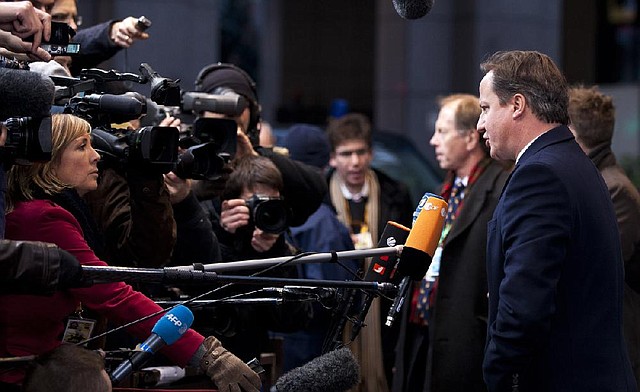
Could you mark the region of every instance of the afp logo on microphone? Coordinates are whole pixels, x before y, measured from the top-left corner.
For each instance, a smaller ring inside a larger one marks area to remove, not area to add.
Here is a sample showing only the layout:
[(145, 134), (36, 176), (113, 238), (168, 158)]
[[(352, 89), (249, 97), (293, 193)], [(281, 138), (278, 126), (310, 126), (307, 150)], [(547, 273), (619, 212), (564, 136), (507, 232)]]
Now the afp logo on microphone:
[(189, 328), (186, 324), (185, 326), (180, 319), (172, 313), (170, 313), (165, 316), (167, 320), (171, 321), (175, 326), (179, 328), (179, 333), (182, 334)]

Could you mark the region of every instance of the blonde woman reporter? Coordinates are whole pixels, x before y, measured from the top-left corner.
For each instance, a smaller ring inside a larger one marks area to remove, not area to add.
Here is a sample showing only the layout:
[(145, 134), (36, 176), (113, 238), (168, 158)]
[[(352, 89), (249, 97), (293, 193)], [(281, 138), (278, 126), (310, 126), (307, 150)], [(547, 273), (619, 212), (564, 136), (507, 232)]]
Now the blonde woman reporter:
[[(29, 240), (50, 242), (71, 253), (84, 265), (107, 265), (94, 254), (94, 247), (100, 247), (102, 239), (81, 197), (97, 187), (99, 154), (91, 147), (90, 126), (86, 121), (68, 114), (59, 114), (52, 117), (52, 160), (46, 163), (35, 163), (30, 166), (13, 166), (8, 176), (6, 237), (15, 240)], [(57, 292), (52, 297), (18, 296), (0, 296), (0, 357), (40, 354), (61, 344), (61, 337), (69, 334), (68, 320), (82, 308), (89, 308), (107, 317), (115, 324), (124, 324), (160, 310), (154, 302), (125, 283), (119, 282)], [(212, 337), (207, 338), (190, 329), (177, 342), (164, 348), (161, 353), (180, 366), (200, 366), (222, 391), (259, 391), (260, 377), (238, 358), (223, 348), (218, 340)], [(159, 316), (130, 326), (127, 331), (141, 341), (148, 337)], [(0, 372), (0, 383), (20, 384), (24, 375), (21, 370)]]

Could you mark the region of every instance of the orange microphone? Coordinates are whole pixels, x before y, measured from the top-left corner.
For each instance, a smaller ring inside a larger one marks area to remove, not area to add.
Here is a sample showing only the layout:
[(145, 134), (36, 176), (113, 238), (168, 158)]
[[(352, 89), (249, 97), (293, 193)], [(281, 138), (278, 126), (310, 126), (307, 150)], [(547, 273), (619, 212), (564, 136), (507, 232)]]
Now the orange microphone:
[(448, 205), (442, 197), (428, 193), (423, 196), (416, 211), (417, 215), (397, 263), (397, 271), (403, 278), (399, 286), (397, 294), (389, 311), (385, 325), (392, 326), (396, 315), (400, 312), (408, 290), (410, 280), (421, 280), (427, 272), (440, 239), (443, 228)]

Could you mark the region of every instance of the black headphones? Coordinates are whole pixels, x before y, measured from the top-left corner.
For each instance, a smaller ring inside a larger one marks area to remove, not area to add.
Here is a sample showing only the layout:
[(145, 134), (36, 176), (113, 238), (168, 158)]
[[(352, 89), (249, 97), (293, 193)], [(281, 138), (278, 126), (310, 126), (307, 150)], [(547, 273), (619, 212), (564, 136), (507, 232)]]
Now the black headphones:
[[(233, 70), (242, 76), (250, 88), (256, 98), (255, 102), (251, 97), (246, 97), (250, 104), (250, 118), (249, 129), (247, 130), (247, 134), (254, 145), (258, 145), (259, 130), (259, 126), (261, 119), (261, 108), (257, 100), (258, 95), (255, 81), (251, 77), (248, 73), (236, 65), (229, 63), (217, 63), (204, 67), (198, 74), (195, 81), (195, 87), (196, 91), (202, 91), (204, 78), (212, 72), (225, 69)], [(214, 91), (215, 95), (218, 92)]]

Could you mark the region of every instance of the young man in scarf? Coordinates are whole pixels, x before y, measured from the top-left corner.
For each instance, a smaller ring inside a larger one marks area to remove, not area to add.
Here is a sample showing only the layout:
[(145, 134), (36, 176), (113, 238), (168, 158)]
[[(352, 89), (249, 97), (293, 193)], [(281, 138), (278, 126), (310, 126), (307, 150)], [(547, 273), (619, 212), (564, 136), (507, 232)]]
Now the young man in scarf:
[[(328, 136), (331, 144), (330, 165), (333, 169), (329, 176), (329, 189), (331, 200), (336, 209), (338, 218), (350, 229), (356, 250), (374, 247), (387, 222), (391, 220), (409, 227), (414, 209), (407, 187), (370, 166), (372, 158), (371, 124), (363, 114), (351, 113), (330, 122), (328, 128)], [(361, 372), (364, 384), (361, 389), (367, 391), (387, 391), (391, 378), (393, 363), (393, 353), (397, 335), (397, 326), (390, 328), (382, 328), (382, 320), (386, 315), (391, 305), (391, 301), (375, 299), (365, 321), (368, 326), (360, 332), (359, 343), (355, 345), (356, 357), (358, 349), (367, 351), (360, 353)]]

